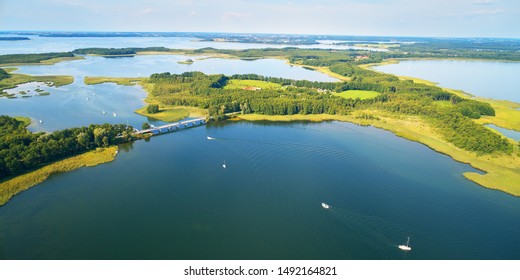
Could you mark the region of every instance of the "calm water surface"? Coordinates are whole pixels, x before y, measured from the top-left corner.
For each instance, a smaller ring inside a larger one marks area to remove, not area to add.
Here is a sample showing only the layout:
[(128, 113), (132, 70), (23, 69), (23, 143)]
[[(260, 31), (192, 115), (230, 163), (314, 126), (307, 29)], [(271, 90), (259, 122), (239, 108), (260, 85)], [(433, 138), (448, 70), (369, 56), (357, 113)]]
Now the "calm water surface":
[[(55, 176), (18, 196), (0, 209), (0, 259), (314, 259), (520, 259), (520, 199), (499, 192), (485, 189), (463, 178), (460, 173), (473, 170), (469, 166), (458, 163), (419, 144), (399, 138), (388, 132), (370, 127), (361, 127), (346, 123), (294, 124), (256, 124), (241, 122), (219, 126), (209, 125), (153, 138), (149, 142), (138, 141), (122, 150), (114, 162)], [(412, 252), (404, 253), (395, 247), (405, 241), (407, 236), (411, 236)], [(333, 207), (327, 210), (321, 207), (322, 201)], [(210, 141), (205, 138), (209, 135), (217, 138)], [(228, 169), (221, 168), (224, 161)]]
[[(143, 100), (147, 95), (140, 86), (127, 87), (109, 83), (98, 85), (85, 85), (83, 81), (86, 76), (139, 77), (147, 77), (151, 74), (163, 72), (180, 73), (188, 71), (201, 71), (208, 74), (222, 73), (227, 75), (255, 73), (261, 75), (297, 79), (333, 82), (337, 80), (322, 73), (305, 69), (301, 67), (293, 67), (281, 60), (271, 59), (265, 59), (250, 61), (231, 59), (208, 59), (198, 60), (190, 65), (180, 64), (176, 62), (186, 60), (187, 56), (169, 55), (144, 55), (135, 57), (109, 58), (88, 56), (82, 60), (62, 62), (54, 65), (20, 66), (16, 72), (35, 75), (73, 75), (75, 80), (73, 84), (56, 88), (47, 86), (42, 83), (28, 83), (6, 91), (17, 94), (15, 99), (0, 98), (0, 113), (15, 116), (28, 116), (34, 121), (29, 128), (33, 131), (49, 131), (92, 124), (113, 123), (127, 123), (139, 129), (144, 122), (159, 124), (163, 122), (152, 120), (134, 113), (133, 111), (146, 105)], [(52, 93), (48, 96), (38, 96), (35, 91), (38, 88)], [(22, 98), (21, 91), (30, 92), (24, 96), (32, 96), (28, 98)]]
[(516, 141), (520, 141), (520, 132), (518, 131), (508, 129), (491, 124), (486, 124), (486, 126), (487, 126), (494, 129), (498, 131), (505, 136), (512, 139)]
[[(53, 176), (43, 183), (17, 196), (0, 209), (0, 259), (520, 259), (520, 199), (484, 188), (464, 179), (462, 172), (474, 171), (470, 166), (458, 163), (419, 144), (399, 138), (388, 132), (373, 128), (335, 122), (314, 124), (274, 124), (239, 122), (194, 128), (122, 146), (116, 160), (110, 163)], [(138, 127), (147, 119), (132, 112), (144, 105), (145, 93), (139, 86), (126, 87), (109, 84), (87, 86), (82, 83), (84, 76), (147, 76), (155, 71), (178, 73), (195, 70), (210, 73), (251, 73), (300, 79), (321, 80), (321, 74), (273, 60), (246, 61), (213, 59), (197, 61), (191, 65), (177, 64), (184, 56), (139, 56), (131, 58), (110, 59), (94, 57), (47, 66), (20, 66), (21, 73), (74, 75), (76, 79), (72, 85), (56, 88), (39, 83), (26, 84), (10, 92), (29, 91), (30, 98), (0, 99), (1, 114), (30, 116), (33, 120), (32, 131), (51, 130), (97, 123), (127, 123)], [(412, 252), (404, 253), (395, 247), (404, 242), (411, 235)], [(37, 96), (34, 91), (38, 87), (49, 92), (51, 96)], [(333, 207), (327, 210), (321, 207), (323, 201)], [(206, 136), (214, 136), (216, 140), (208, 141)], [(454, 87), (475, 93), (463, 87)]]
[(480, 61), (452, 60), (406, 60), (399, 63), (375, 67), (376, 70), (393, 74), (420, 78), (440, 83), (438, 86), (462, 90), (474, 95), (483, 97), (520, 102), (520, 87), (518, 87), (518, 78), (520, 75), (520, 63), (514, 62)]
[(192, 64), (180, 64), (177, 62), (186, 60), (189, 56), (173, 55), (139, 55), (132, 57), (128, 57), (108, 58), (96, 56), (86, 56), (84, 60), (67, 61), (52, 65), (24, 66), (20, 66), (16, 73), (20, 73), (36, 75), (72, 75), (81, 80), (86, 76), (134, 77), (147, 77), (151, 74), (164, 72), (177, 73), (181, 73), (191, 71), (199, 71), (209, 74), (224, 74), (228, 75), (239, 74), (248, 74), (252, 73), (267, 76), (303, 80), (334, 82), (338, 80), (327, 75), (319, 72), (308, 70), (298, 66), (291, 66), (282, 60), (274, 59), (261, 59), (253, 61), (249, 61), (236, 59), (209, 59), (197, 60)]
[[(66, 52), (81, 48), (99, 47), (104, 48), (148, 47), (163, 47), (177, 49), (197, 49), (209, 47), (219, 49), (237, 49), (282, 48), (290, 47), (307, 48), (332, 49), (356, 49), (376, 51), (388, 51), (384, 49), (357, 47), (341, 45), (334, 45), (327, 42), (310, 45), (293, 45), (271, 44), (245, 43), (221, 42), (213, 42), (200, 41), (196, 38), (182, 37), (108, 37), (104, 38), (100, 37), (50, 37), (28, 36), (22, 35), (32, 40), (12, 41), (0, 41), (0, 54), (20, 54), (33, 53), (56, 52)], [(4, 35), (7, 36), (16, 36), (14, 35)]]
[[(32, 122), (28, 128), (32, 131), (51, 131), (74, 127), (87, 126), (91, 124), (101, 124), (105, 123), (118, 124), (129, 124), (139, 129), (144, 122), (156, 124), (162, 124), (163, 122), (153, 120), (135, 113), (134, 110), (145, 106), (144, 99), (147, 95), (140, 86), (122, 86), (112, 83), (84, 86), (80, 79), (80, 82), (58, 88), (49, 87), (42, 83), (31, 83), (22, 85), (14, 89), (5, 90), (10, 93), (16, 93), (20, 91), (26, 91), (29, 98), (21, 98), (22, 94), (17, 94), (18, 98), (12, 99), (0, 98), (0, 113), (12, 116), (26, 116), (31, 118)], [(47, 96), (39, 96), (34, 90), (38, 88), (51, 93)]]

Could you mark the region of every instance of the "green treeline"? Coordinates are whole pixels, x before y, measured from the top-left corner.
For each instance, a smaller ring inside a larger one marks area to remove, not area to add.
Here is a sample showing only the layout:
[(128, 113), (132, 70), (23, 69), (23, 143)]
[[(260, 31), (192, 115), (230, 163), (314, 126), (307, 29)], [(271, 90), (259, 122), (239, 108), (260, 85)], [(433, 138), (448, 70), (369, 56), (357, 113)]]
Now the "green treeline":
[(2, 80), (10, 77), (10, 76), (4, 69), (0, 68), (0, 80)]
[(31, 54), (16, 54), (0, 55), (0, 64), (12, 64), (33, 63), (39, 63), (39, 62), (55, 58), (68, 57), (74, 57), (74, 54), (71, 52), (55, 52), (51, 53)]
[(165, 105), (192, 106), (208, 109), (210, 116), (221, 119), (225, 113), (239, 112), (246, 114), (253, 113), (275, 115), (308, 114), (345, 114), (362, 101), (358, 100), (349, 100), (329, 94), (324, 94), (313, 88), (290, 86), (280, 89), (252, 91), (241, 89), (223, 89), (230, 77), (222, 75), (206, 75), (200, 72), (188, 72), (181, 74), (175, 74), (165, 73), (152, 75), (147, 82), (155, 84), (150, 93), (154, 99)]
[(107, 124), (61, 130), (50, 133), (32, 133), (26, 129), (24, 123), (8, 116), (0, 116), (0, 179), (13, 175), (19, 174), (23, 172), (40, 166), (47, 163), (100, 147), (104, 147), (121, 142), (128, 141), (131, 137), (132, 128), (124, 125), (113, 125)]
[[(394, 76), (363, 69), (353, 64), (336, 65), (330, 69), (353, 78), (348, 82), (334, 83), (290, 80), (290, 79), (268, 77), (252, 74), (227, 76), (223, 75), (207, 75), (200, 72), (189, 72), (181, 74), (164, 73), (151, 75), (148, 82), (153, 84), (150, 94), (153, 99), (163, 105), (192, 106), (208, 109), (210, 115), (218, 120), (225, 118), (225, 113), (238, 112), (245, 114), (287, 115), (298, 114), (333, 114), (344, 115), (358, 109), (379, 109), (393, 113), (420, 116), (429, 122), (450, 142), (461, 148), (481, 154), (498, 152), (512, 153), (512, 145), (505, 139), (471, 120), (471, 118), (479, 118), (483, 115), (495, 115), (494, 109), (487, 103), (461, 98), (438, 87), (401, 80)], [(225, 89), (224, 87), (230, 79), (262, 80), (283, 85), (284, 87), (277, 89), (265, 89), (254, 91), (242, 89)], [(332, 95), (330, 92), (341, 92), (349, 89), (378, 91), (382, 94), (374, 98), (364, 100), (356, 99), (346, 99)]]
[(77, 49), (73, 51), (74, 54), (87, 55), (134, 55), (138, 52), (167, 52), (172, 50), (162, 47), (148, 47), (146, 48), (89, 48)]

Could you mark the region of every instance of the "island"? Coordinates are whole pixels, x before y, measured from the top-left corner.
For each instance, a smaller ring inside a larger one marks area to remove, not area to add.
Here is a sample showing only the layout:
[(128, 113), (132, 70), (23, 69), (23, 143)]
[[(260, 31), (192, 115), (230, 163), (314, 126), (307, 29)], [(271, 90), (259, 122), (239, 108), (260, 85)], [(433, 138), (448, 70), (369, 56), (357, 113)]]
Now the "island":
[[(112, 82), (124, 85), (140, 85), (147, 91), (146, 106), (135, 111), (140, 114), (168, 122), (173, 122), (187, 117), (203, 116), (209, 121), (318, 121), (333, 120), (350, 122), (362, 125), (370, 125), (390, 131), (397, 135), (423, 144), (458, 161), (470, 164), (486, 174), (471, 172), (464, 173), (465, 177), (485, 187), (499, 190), (520, 197), (520, 144), (502, 136), (485, 127), (482, 123), (491, 123), (520, 131), (518, 104), (469, 96), (459, 91), (441, 88), (428, 81), (376, 72), (369, 68), (377, 63), (391, 63), (403, 58), (467, 58), (520, 60), (520, 54), (509, 49), (499, 53), (492, 51), (477, 51), (463, 47), (453, 48), (446, 52), (431, 52), (444, 42), (435, 41), (429, 45), (403, 44), (388, 46), (388, 52), (374, 52), (363, 50), (344, 50), (298, 49), (294, 48), (272, 49), (220, 50), (209, 48), (194, 50), (169, 49), (164, 47), (109, 49), (97, 48), (81, 49), (63, 54), (38, 55), (0, 56), (2, 66), (23, 63), (42, 63), (54, 59), (73, 59), (77, 56), (90, 55), (114, 56), (121, 55), (145, 55), (153, 53), (192, 55), (233, 59), (249, 59), (274, 58), (283, 60), (292, 65), (322, 72), (337, 78), (339, 82), (317, 82), (247, 74), (230, 75), (189, 72), (178, 74), (156, 73), (147, 78), (85, 77), (85, 84)], [(23, 135), (29, 139), (24, 143), (11, 143), (5, 140), (0, 163), (1, 198), (4, 204), (14, 194), (43, 179), (31, 179), (31, 183), (14, 191), (12, 187), (19, 174), (25, 174), (72, 155), (77, 156), (85, 152), (101, 154), (113, 145), (138, 139), (132, 128), (125, 126), (95, 126), (55, 132), (45, 137), (53, 146), (56, 141), (75, 148), (65, 153), (60, 149), (55, 149), (42, 159), (27, 151), (40, 135), (26, 132), (23, 122), (3, 116), (3, 131)], [(0, 74), (0, 83), (11, 84), (14, 75), (2, 70)], [(109, 161), (105, 159), (97, 163)]]

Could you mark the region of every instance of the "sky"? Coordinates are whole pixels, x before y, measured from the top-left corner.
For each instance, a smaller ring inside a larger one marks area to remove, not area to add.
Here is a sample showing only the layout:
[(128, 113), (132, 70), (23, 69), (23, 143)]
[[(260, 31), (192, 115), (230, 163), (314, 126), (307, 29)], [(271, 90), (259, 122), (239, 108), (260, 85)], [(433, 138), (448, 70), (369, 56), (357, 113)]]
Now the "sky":
[(113, 1), (107, 0), (0, 0), (0, 30), (51, 31), (135, 31), (178, 32), (217, 32), (351, 35), (404, 36), (461, 37), (495, 37), (520, 38), (520, 0), (515, 0), (330, 0), (289, 0), (284, 1), (264, 0), (260, 1), (226, 0), (217, 1), (205, 0), (140, 0)]

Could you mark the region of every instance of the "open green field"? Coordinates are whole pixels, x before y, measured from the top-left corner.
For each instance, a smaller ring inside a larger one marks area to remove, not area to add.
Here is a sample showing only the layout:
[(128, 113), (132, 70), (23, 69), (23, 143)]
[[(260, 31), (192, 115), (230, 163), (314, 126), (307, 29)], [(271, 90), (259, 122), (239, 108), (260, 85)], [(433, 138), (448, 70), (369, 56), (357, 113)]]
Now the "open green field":
[(229, 80), (227, 84), (224, 88), (227, 89), (242, 89), (250, 87), (252, 88), (271, 89), (278, 89), (282, 87), (280, 84), (270, 82), (255, 80), (249, 80), (231, 79), (233, 80)]
[(340, 93), (334, 93), (333, 95), (339, 96), (344, 98), (347, 99), (354, 99), (358, 98), (363, 100), (364, 99), (368, 99), (376, 97), (381, 94), (379, 93), (374, 91), (354, 90), (347, 90), (349, 91), (344, 91)]
[(152, 114), (147, 113), (147, 106), (139, 109), (135, 111), (137, 113), (147, 117), (159, 120), (166, 122), (173, 122), (189, 117), (197, 117), (206, 116), (208, 113), (208, 111), (204, 109), (194, 107), (182, 106), (160, 106), (158, 113)]
[[(520, 108), (520, 103), (516, 103), (511, 101), (503, 100), (497, 100), (489, 98), (479, 97), (473, 96), (463, 91), (446, 88), (442, 88), (442, 89), (459, 96), (464, 98), (468, 98), (483, 102), (489, 103), (493, 107), (495, 111), (495, 116), (483, 116), (480, 118), (473, 121), (483, 124), (493, 124), (505, 128), (520, 131), (520, 110), (517, 109)], [(406, 80), (411, 80), (415, 83), (420, 83), (430, 85), (437, 85), (437, 83), (426, 80), (412, 77), (400, 76), (399, 78)]]
[(51, 175), (71, 171), (86, 166), (94, 166), (114, 160), (118, 149), (116, 145), (108, 148), (102, 148), (55, 162), (28, 173), (17, 176), (1, 183), (0, 184), (0, 206), (8, 202), (11, 197), (44, 181)]
[(57, 87), (73, 83), (74, 81), (74, 77), (70, 76), (34, 76), (22, 74), (10, 74), (10, 77), (5, 79), (0, 80), (0, 97), (6, 94), (2, 91), (5, 89), (15, 88), (17, 85), (32, 82), (43, 82), (53, 86)]
[(475, 99), (481, 101), (489, 103), (495, 110), (495, 116), (484, 116), (479, 119), (475, 120), (477, 123), (486, 124), (493, 124), (504, 128), (513, 130), (520, 131), (520, 110), (517, 108), (520, 108), (520, 104), (514, 102), (501, 100), (497, 100), (485, 98), (475, 97)]
[(119, 85), (130, 85), (128, 86), (134, 85), (144, 80), (146, 78), (124, 78), (104, 77), (85, 77), (83, 82), (87, 85), (91, 85), (105, 83), (115, 83)]
[(29, 126), (31, 123), (31, 119), (27, 117), (19, 116), (20, 117), (15, 117), (16, 120), (23, 122), (25, 127)]

